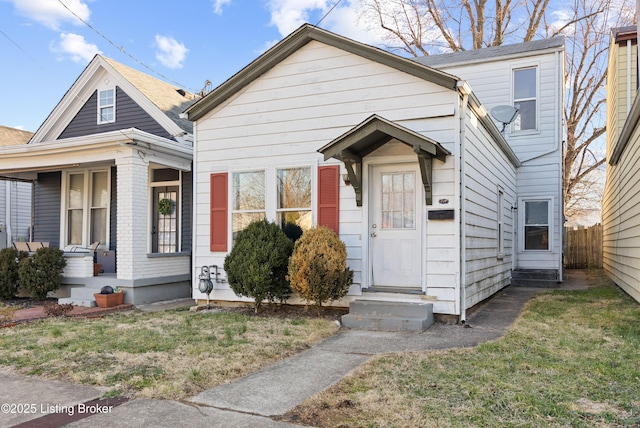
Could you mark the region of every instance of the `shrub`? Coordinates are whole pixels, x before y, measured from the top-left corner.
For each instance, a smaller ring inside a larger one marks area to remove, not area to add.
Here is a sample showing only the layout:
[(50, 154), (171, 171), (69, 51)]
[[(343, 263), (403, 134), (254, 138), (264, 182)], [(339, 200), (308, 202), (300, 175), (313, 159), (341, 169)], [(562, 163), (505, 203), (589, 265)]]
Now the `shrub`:
[(293, 290), (306, 300), (307, 305), (311, 302), (319, 306), (328, 301), (334, 301), (345, 296), (353, 280), (353, 272), (346, 265), (346, 246), (333, 231), (323, 226), (305, 231), (302, 236), (295, 244), (288, 268), (288, 277)]
[(28, 256), (28, 253), (18, 251), (13, 248), (7, 248), (0, 250), (0, 299), (10, 299), (14, 298), (18, 290), (18, 269), (20, 260)]
[(251, 223), (246, 229), (238, 233), (231, 252), (225, 259), (224, 266), (230, 286), (237, 295), (250, 297), (254, 299), (255, 312), (258, 312), (262, 301), (266, 299), (271, 302), (277, 300), (284, 301), (290, 296), (291, 291), (286, 277), (288, 262), (294, 244), (284, 233), (277, 224), (262, 220)]
[(303, 231), (301, 227), (295, 223), (291, 222), (287, 222), (283, 225), (282, 229), (285, 234), (294, 244), (300, 238), (303, 233)]
[(63, 268), (66, 266), (66, 261), (63, 255), (63, 251), (52, 247), (39, 248), (32, 257), (25, 258), (19, 262), (19, 284), (25, 288), (32, 296), (35, 300), (44, 300), (48, 292), (57, 290), (61, 284)]

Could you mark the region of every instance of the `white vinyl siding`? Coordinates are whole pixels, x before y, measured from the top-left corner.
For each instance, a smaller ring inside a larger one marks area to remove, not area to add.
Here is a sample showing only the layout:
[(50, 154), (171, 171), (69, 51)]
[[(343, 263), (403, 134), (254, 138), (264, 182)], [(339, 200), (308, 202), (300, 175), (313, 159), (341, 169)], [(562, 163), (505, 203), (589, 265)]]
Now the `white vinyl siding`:
[[(514, 249), (513, 222), (513, 211), (509, 208), (516, 204), (516, 169), (497, 146), (485, 143), (490, 139), (486, 130), (476, 125), (470, 116), (465, 130), (464, 175), (464, 235), (465, 276), (464, 280), (465, 294), (465, 308), (469, 308), (492, 295), (509, 284)], [(497, 219), (501, 216), (503, 254), (502, 258), (496, 259), (497, 251), (500, 246)], [(502, 211), (495, 190), (499, 188), (503, 191)]]
[(563, 52), (551, 52), (528, 57), (521, 57), (446, 67), (441, 67), (442, 70), (467, 80), (480, 100), (489, 112), (495, 106), (513, 104), (512, 88), (503, 82), (512, 82), (513, 70), (531, 68), (537, 68), (538, 98), (537, 131), (515, 132), (508, 126), (504, 136), (522, 164), (517, 170), (517, 196), (524, 198), (542, 197), (552, 199), (551, 220), (553, 226), (550, 236), (552, 247), (549, 251), (543, 252), (524, 251), (522, 244), (514, 245), (514, 249), (517, 253), (514, 265), (515, 269), (562, 269), (562, 239), (563, 217), (562, 192), (562, 141), (563, 137), (561, 117), (562, 113), (563, 79)]
[[(319, 42), (310, 42), (197, 122), (195, 191), (196, 219), (195, 265), (212, 264), (223, 265), (223, 256), (216, 260), (208, 249), (209, 211), (209, 173), (224, 171), (299, 167), (313, 161), (313, 172), (318, 164), (339, 164), (334, 160), (325, 162), (317, 150), (375, 113), (436, 140), (453, 152), (455, 135), (454, 120), (455, 92)], [(347, 246), (349, 267), (354, 270), (354, 285), (351, 292), (357, 292), (368, 276), (363, 270), (368, 250), (364, 231), (367, 218), (367, 208), (357, 206), (353, 188), (340, 181), (340, 237)], [(455, 313), (456, 268), (454, 261), (433, 265), (430, 273), (442, 288), (436, 310), (442, 313)], [(455, 177), (453, 160), (446, 164), (434, 159), (434, 201), (445, 198), (451, 201), (447, 208), (457, 208), (457, 201), (452, 191)], [(447, 254), (455, 254), (456, 242), (452, 235), (447, 233)], [(267, 212), (270, 205), (277, 209), (275, 194), (268, 194), (266, 198)], [(221, 290), (222, 296), (237, 300), (232, 292)], [(316, 195), (312, 199), (312, 209), (315, 217)], [(409, 150), (412, 162), (417, 160), (415, 154)], [(345, 167), (341, 164), (341, 174), (346, 174)]]

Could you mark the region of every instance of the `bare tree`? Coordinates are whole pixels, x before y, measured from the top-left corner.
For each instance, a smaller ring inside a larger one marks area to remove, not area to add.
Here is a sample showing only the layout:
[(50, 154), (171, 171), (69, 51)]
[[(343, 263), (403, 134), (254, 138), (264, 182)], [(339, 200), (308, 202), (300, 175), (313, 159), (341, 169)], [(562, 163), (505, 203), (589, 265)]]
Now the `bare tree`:
[(604, 84), (606, 77), (607, 37), (610, 28), (632, 23), (633, 0), (575, 0), (562, 11), (549, 11), (549, 0), (460, 0), (453, 2), (446, 0), (360, 0), (363, 18), (370, 24), (384, 28), (389, 36), (387, 48), (415, 56), (427, 55), (444, 51), (459, 51), (532, 40), (537, 37), (548, 37), (562, 34), (566, 35), (566, 83), (564, 120), (566, 128), (564, 151), (563, 191), (566, 206), (576, 210), (585, 205), (574, 200), (593, 193), (577, 191), (591, 186), (579, 186), (580, 181), (588, 180), (589, 174), (604, 163), (604, 150), (596, 150), (605, 132), (604, 108), (605, 104)]

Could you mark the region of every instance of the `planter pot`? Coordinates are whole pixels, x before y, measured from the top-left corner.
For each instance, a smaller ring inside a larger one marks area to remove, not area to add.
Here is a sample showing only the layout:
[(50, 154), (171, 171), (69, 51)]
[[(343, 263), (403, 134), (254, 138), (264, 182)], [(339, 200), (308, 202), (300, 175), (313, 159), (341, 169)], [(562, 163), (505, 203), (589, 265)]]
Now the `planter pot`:
[(99, 263), (94, 263), (93, 268), (93, 270), (94, 276), (98, 276), (101, 270), (103, 265)]
[(94, 298), (98, 307), (105, 308), (111, 307), (123, 304), (124, 293), (120, 292), (121, 293), (103, 294), (94, 294)]

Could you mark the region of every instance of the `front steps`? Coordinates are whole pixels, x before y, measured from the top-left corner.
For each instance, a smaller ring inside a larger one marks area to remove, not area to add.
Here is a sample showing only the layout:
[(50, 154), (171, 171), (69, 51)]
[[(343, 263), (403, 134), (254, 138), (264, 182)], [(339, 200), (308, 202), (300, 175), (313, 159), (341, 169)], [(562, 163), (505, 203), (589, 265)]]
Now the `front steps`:
[(96, 277), (92, 277), (88, 284), (73, 286), (70, 290), (70, 297), (57, 299), (59, 304), (67, 304), (69, 303), (75, 306), (89, 307), (93, 307), (97, 306), (95, 301), (94, 294), (100, 293), (102, 287), (108, 285), (115, 287), (117, 282), (115, 274), (107, 274)]
[(356, 329), (379, 331), (424, 331), (434, 323), (433, 308), (433, 303), (415, 302), (385, 301), (363, 300), (355, 300), (350, 303), (348, 314), (342, 316), (342, 324), (346, 327)]
[(512, 271), (511, 286), (549, 288), (556, 288), (560, 286), (559, 273), (556, 269), (517, 269)]

